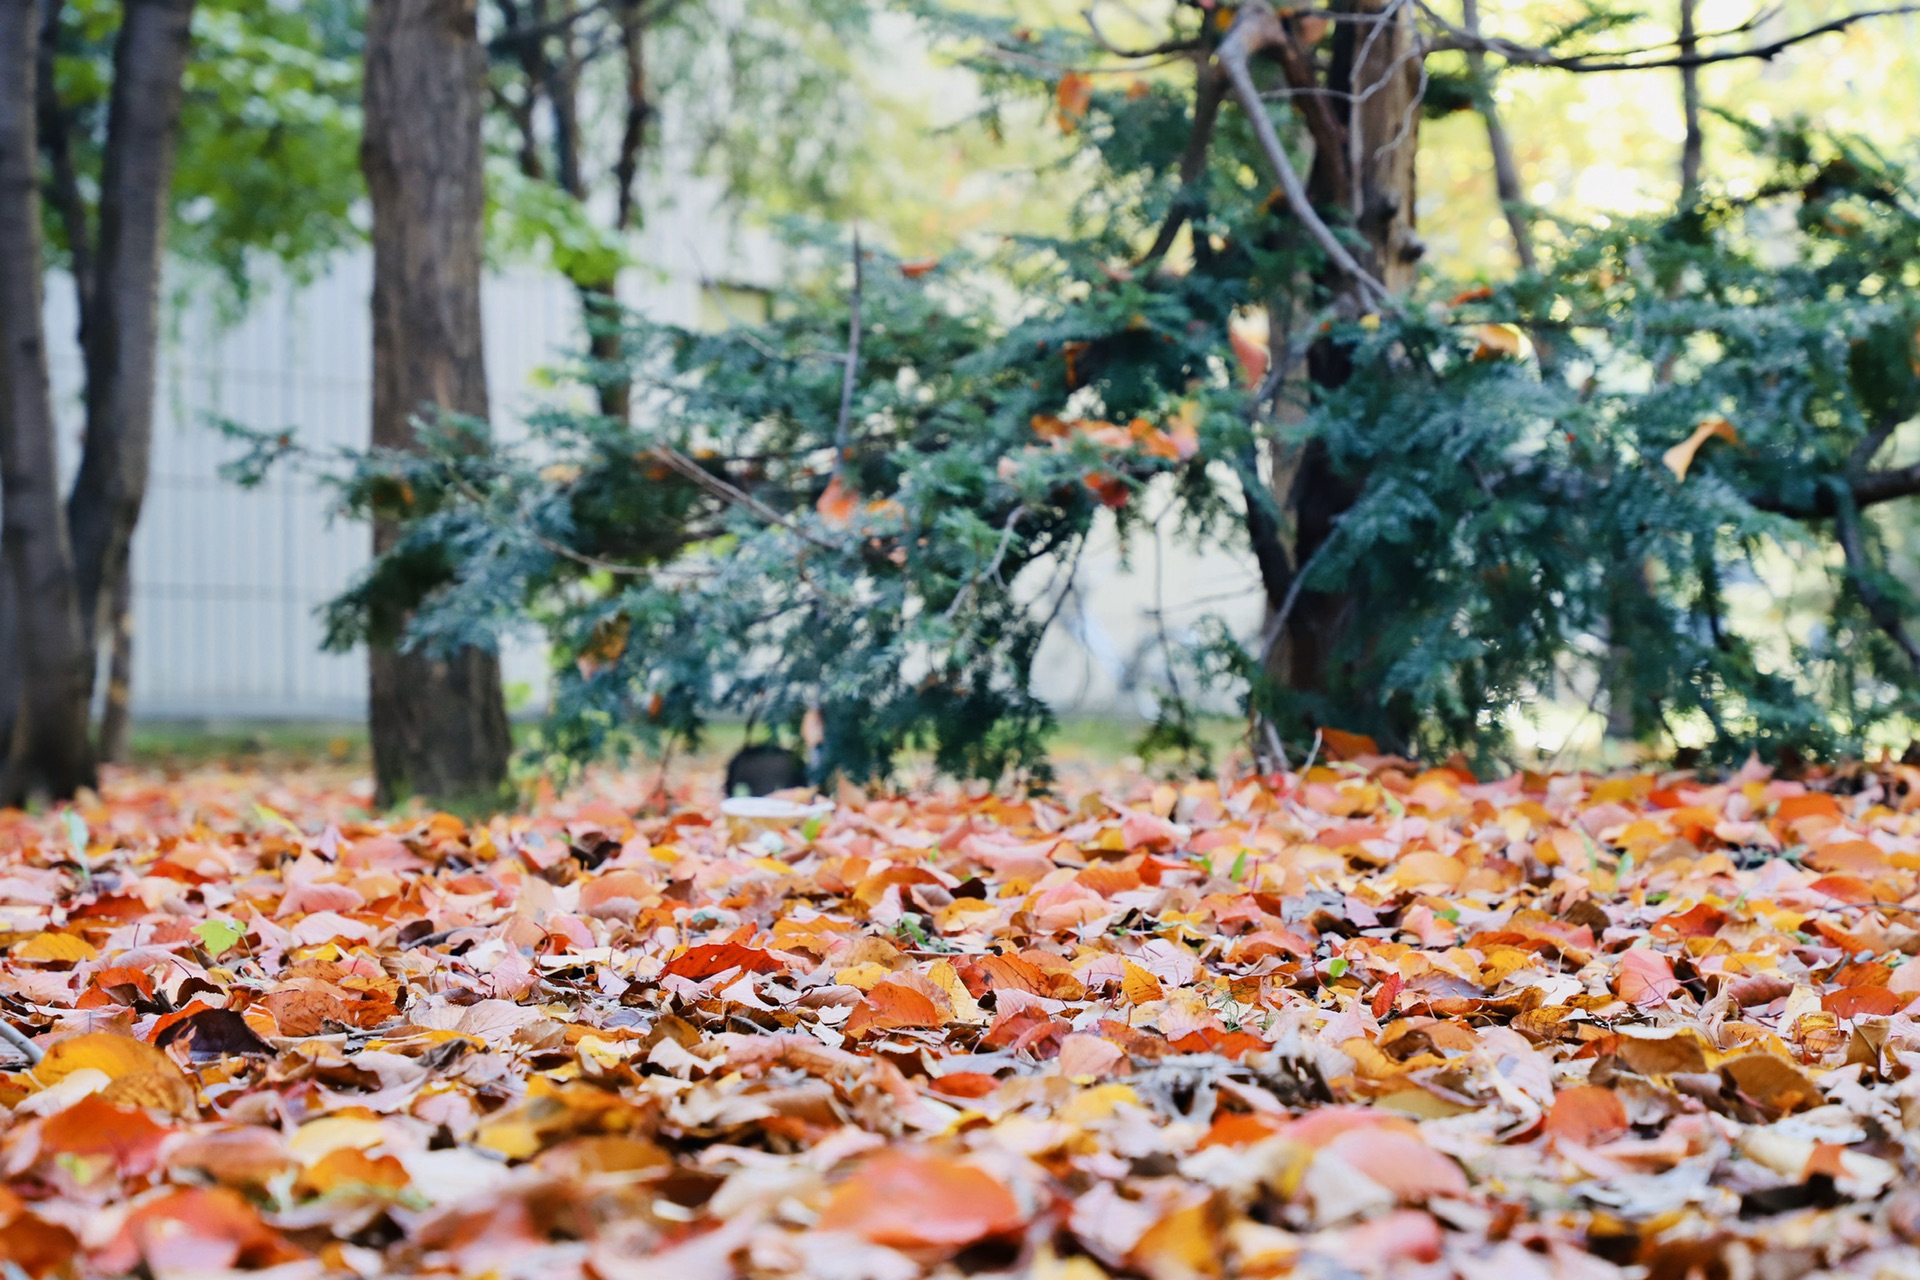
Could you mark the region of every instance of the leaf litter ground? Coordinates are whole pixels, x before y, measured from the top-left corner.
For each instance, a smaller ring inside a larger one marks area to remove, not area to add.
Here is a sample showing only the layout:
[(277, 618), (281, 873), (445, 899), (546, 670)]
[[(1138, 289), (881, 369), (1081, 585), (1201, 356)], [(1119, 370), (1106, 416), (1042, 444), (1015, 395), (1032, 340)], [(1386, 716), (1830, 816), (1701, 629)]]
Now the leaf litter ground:
[(735, 820), (709, 795), (651, 811), (619, 782), (481, 826), (431, 814), (373, 821), (324, 776), (118, 775), (100, 801), (54, 815), (0, 815), (0, 1007), (16, 1046), (0, 1046), (0, 1265), (5, 1275), (650, 1277), (1187, 1276), (1759, 1277), (1920, 1274), (1920, 1194), (1910, 1118), (1920, 1119), (1920, 960), (1920, 771), (1893, 765), (1792, 782), (1755, 765), (1713, 784), (1686, 775), (1473, 777), (1363, 754), (1306, 773), (1230, 784), (1094, 780), (1062, 797), (1024, 800), (946, 790)]

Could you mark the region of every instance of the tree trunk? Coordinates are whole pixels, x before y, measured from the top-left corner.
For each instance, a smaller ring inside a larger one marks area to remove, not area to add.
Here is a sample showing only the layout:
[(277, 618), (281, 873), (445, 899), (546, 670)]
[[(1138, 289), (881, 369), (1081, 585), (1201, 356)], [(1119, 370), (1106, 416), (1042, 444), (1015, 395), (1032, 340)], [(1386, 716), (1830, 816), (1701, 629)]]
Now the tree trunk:
[[(1422, 249), (1414, 227), (1420, 80), (1412, 7), (1385, 0), (1359, 0), (1357, 11), (1383, 15), (1377, 23), (1340, 23), (1336, 29), (1327, 86), (1336, 101), (1348, 103), (1343, 124), (1344, 157), (1328, 156), (1323, 142), (1308, 184), (1316, 208), (1346, 208), (1367, 248), (1361, 264), (1393, 294), (1402, 293), (1413, 283)], [(1312, 695), (1338, 687), (1347, 656), (1361, 640), (1354, 633), (1360, 602), (1350, 591), (1301, 590), (1272, 655), (1271, 670), (1287, 688)], [(1276, 498), (1293, 526), (1292, 560), (1296, 572), (1305, 572), (1358, 496), (1363, 478), (1337, 473), (1322, 447), (1314, 443), (1288, 464), (1275, 467)], [(1348, 353), (1339, 344), (1322, 340), (1309, 349), (1306, 371), (1315, 386), (1339, 386), (1351, 373)], [(1349, 280), (1342, 310), (1357, 318), (1370, 308)]]
[[(372, 202), (374, 371), (372, 444), (381, 448), (416, 448), (413, 415), (443, 410), (484, 418), (489, 413), (481, 336), (483, 62), (473, 0), (372, 0), (367, 23), (362, 164)], [(443, 800), (494, 800), (504, 786), (510, 743), (497, 659), (482, 649), (465, 649), (446, 659), (376, 647), (370, 654), (370, 730), (379, 801), (387, 805), (414, 793)], [(392, 521), (375, 520), (374, 554), (387, 552), (399, 534)]]
[[(1688, 64), (1681, 68), (1684, 137), (1681, 170), (1681, 188), (1680, 207), (1684, 210), (1692, 208), (1698, 201), (1703, 162), (1703, 137), (1698, 65)], [(1697, 0), (1680, 0), (1677, 50), (1682, 58), (1692, 57), (1698, 53)]]
[(100, 761), (124, 765), (130, 758), (132, 660), (133, 652), (132, 572), (130, 562), (126, 571), (120, 575), (116, 584), (111, 610), (112, 624), (108, 677), (98, 736)]
[(36, 127), (37, 12), (33, 0), (0, 0), (0, 546), (11, 582), (15, 647), (11, 662), (19, 673), (17, 705), (5, 768), (0, 770), (0, 804), (18, 804), (38, 793), (64, 799), (95, 780), (87, 738), (86, 663), (71, 551), (59, 503), (55, 430), (42, 312), (42, 253)]
[[(99, 235), (91, 304), (86, 310), (86, 434), (81, 463), (66, 509), (84, 643), (90, 656), (113, 626), (112, 607), (145, 496), (149, 469), (159, 341), (159, 285), (194, 0), (127, 0), (114, 58), (114, 76), (101, 181)], [(90, 660), (85, 676), (89, 699), (96, 664)]]

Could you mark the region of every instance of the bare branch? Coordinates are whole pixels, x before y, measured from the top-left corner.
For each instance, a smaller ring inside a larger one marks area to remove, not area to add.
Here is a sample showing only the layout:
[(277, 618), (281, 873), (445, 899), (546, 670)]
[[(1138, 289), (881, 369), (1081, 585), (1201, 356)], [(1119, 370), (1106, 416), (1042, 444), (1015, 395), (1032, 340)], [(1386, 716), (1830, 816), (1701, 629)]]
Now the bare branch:
[(944, 612), (943, 620), (950, 621), (959, 613), (971, 597), (981, 581), (991, 579), (998, 581), (1000, 572), (1014, 538), (1017, 524), (1027, 513), (1027, 507), (1023, 504), (1016, 506), (1006, 520), (996, 552), (984, 570), (967, 581)]
[[(1769, 60), (1793, 46), (1846, 29), (1861, 22), (1879, 18), (1920, 13), (1920, 3), (1856, 11), (1772, 41), (1732, 49), (1648, 58), (1631, 55), (1559, 55), (1547, 49), (1489, 36), (1474, 37), (1433, 10), (1431, 6), (1420, 0), (1420, 10), (1449, 36), (1428, 45), (1429, 50), (1476, 50), (1498, 56), (1517, 66), (1540, 67), (1584, 73), (1690, 68), (1746, 59)], [(1676, 42), (1654, 47), (1652, 51), (1678, 47)]]
[(1200, 47), (1199, 41), (1194, 39), (1174, 39), (1144, 49), (1134, 50), (1119, 46), (1110, 41), (1101, 30), (1097, 16), (1100, 0), (1094, 0), (1084, 12), (1084, 18), (1094, 39), (1105, 51), (1114, 56), (1132, 60), (1145, 60), (1176, 53), (1192, 52)]
[(852, 410), (857, 381), (863, 323), (863, 256), (860, 235), (856, 227), (852, 239), (852, 263), (853, 273), (850, 309), (849, 345), (846, 355), (841, 398), (835, 436), (834, 476), (838, 478), (843, 472), (850, 451)]
[(836, 551), (840, 549), (831, 542), (801, 527), (787, 516), (723, 479), (713, 475), (691, 458), (672, 446), (663, 444), (654, 446), (648, 451), (651, 455), (675, 471), (728, 503), (742, 507), (769, 523), (780, 526), (801, 539), (825, 550)]
[[(1476, 103), (1485, 125), (1494, 171), (1496, 191), (1513, 240), (1517, 258), (1523, 270), (1533, 271), (1537, 264), (1528, 217), (1512, 146), (1493, 96), (1493, 86), (1483, 51), (1467, 51), (1466, 57)], [(1478, 0), (1462, 0), (1464, 29), (1475, 37), (1479, 36)]]
[(1204, 174), (1219, 113), (1227, 88), (1227, 79), (1210, 66), (1202, 65), (1197, 73), (1193, 128), (1179, 164), (1180, 189), (1153, 243), (1136, 265), (1144, 266), (1156, 263), (1170, 250), (1179, 232), (1194, 213), (1198, 199), (1196, 188)]
[(1854, 500), (1862, 507), (1920, 494), (1920, 462), (1899, 468), (1866, 472), (1855, 479), (1851, 487)]
[(1264, 153), (1275, 171), (1293, 213), (1334, 266), (1352, 281), (1366, 304), (1385, 309), (1392, 297), (1386, 287), (1360, 264), (1315, 211), (1304, 186), (1286, 152), (1252, 78), (1249, 61), (1254, 51), (1268, 49), (1285, 40), (1285, 31), (1267, 0), (1250, 0), (1238, 11), (1230, 31), (1217, 50), (1218, 60), (1227, 73)]

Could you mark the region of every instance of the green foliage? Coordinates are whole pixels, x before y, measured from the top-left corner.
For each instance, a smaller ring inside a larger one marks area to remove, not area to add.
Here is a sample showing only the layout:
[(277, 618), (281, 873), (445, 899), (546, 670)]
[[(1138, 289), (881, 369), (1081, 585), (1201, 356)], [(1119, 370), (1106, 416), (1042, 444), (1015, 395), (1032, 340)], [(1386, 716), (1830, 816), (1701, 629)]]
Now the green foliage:
[[(269, 259), (302, 275), (360, 236), (350, 215), (362, 189), (358, 168), (359, 112), (358, 7), (352, 0), (320, 0), (291, 7), (262, 0), (202, 0), (195, 8), (190, 59), (186, 70), (168, 247), (175, 256), (214, 271), (231, 303), (243, 305), (260, 264)], [(72, 151), (83, 197), (93, 199), (104, 151), (120, 5), (103, 0), (67, 0), (56, 40), (56, 85), (69, 120)], [(67, 252), (66, 229), (48, 200), (48, 246), (62, 259)]]
[[(1050, 713), (1031, 688), (1033, 658), (1061, 605), (1079, 547), (1102, 517), (1128, 538), (1163, 523), (1203, 545), (1245, 551), (1252, 515), (1277, 516), (1267, 459), (1320, 450), (1350, 497), (1326, 544), (1300, 568), (1306, 593), (1345, 599), (1352, 637), (1318, 688), (1279, 688), (1253, 638), (1219, 627), (1199, 652), (1169, 653), (1159, 740), (1177, 749), (1193, 741), (1195, 699), (1226, 696), (1268, 716), (1292, 742), (1332, 724), (1426, 753), (1500, 751), (1511, 715), (1558, 693), (1616, 699), (1650, 741), (1704, 740), (1722, 757), (1752, 749), (1836, 752), (1913, 713), (1916, 679), (1900, 622), (1914, 602), (1886, 564), (1875, 504), (1920, 486), (1874, 457), (1920, 404), (1920, 217), (1907, 175), (1873, 152), (1788, 131), (1753, 138), (1781, 160), (1771, 188), (1665, 218), (1559, 229), (1545, 272), (1463, 296), (1436, 280), (1390, 315), (1339, 314), (1316, 252), (1268, 193), (1244, 119), (1229, 110), (1200, 181), (1180, 183), (1190, 92), (1172, 80), (1099, 81), (1067, 122), (1089, 181), (1069, 238), (1013, 241), (987, 261), (953, 257), (931, 272), (870, 253), (859, 298), (866, 326), (847, 426), (839, 418), (852, 283), (838, 242), (794, 249), (794, 281), (768, 325), (708, 335), (629, 320), (621, 362), (581, 370), (636, 386), (633, 424), (562, 406), (537, 415), (523, 444), (498, 444), (470, 423), (440, 423), (422, 454), (363, 457), (344, 484), (350, 510), (401, 516), (403, 539), (332, 611), (337, 641), (374, 637), (409, 609), (413, 644), (491, 643), (506, 627), (535, 625), (553, 645), (555, 686), (541, 749), (558, 761), (615, 753), (664, 733), (692, 737), (716, 710), (747, 714), (790, 734), (816, 709), (825, 727), (822, 769), (873, 777), (914, 744), (951, 772), (987, 776), (1036, 767)], [(1318, 377), (1289, 385), (1293, 414), (1256, 406), (1229, 339), (1236, 314), (1266, 303), (1300, 317)], [(1052, 102), (1057, 76), (1033, 71), (1091, 56), (1066, 34), (974, 29), (1001, 43), (979, 59), (989, 114), (1017, 95)], [(1190, 247), (1153, 262), (1140, 254), (1171, 214), (1191, 218)], [(1668, 452), (1723, 418), (1739, 437), (1712, 434), (1680, 469)]]

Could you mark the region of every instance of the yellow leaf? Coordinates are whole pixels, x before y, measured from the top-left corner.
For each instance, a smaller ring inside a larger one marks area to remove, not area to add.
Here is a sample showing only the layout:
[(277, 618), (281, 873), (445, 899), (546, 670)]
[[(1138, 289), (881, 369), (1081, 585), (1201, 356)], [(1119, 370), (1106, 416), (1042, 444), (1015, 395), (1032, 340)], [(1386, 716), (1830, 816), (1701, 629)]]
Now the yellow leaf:
[(1122, 990), (1125, 998), (1130, 1004), (1138, 1005), (1165, 998), (1162, 986), (1156, 977), (1139, 965), (1128, 960), (1124, 965)]
[(68, 934), (45, 932), (15, 945), (11, 950), (13, 959), (30, 962), (63, 962), (76, 963), (94, 959), (98, 954), (97, 949), (80, 937)]
[(1737, 431), (1731, 423), (1722, 417), (1715, 416), (1703, 420), (1688, 439), (1666, 451), (1661, 460), (1679, 481), (1684, 481), (1696, 454), (1706, 441), (1717, 436), (1736, 444), (1740, 442)]
[(1524, 332), (1516, 325), (1505, 323), (1490, 323), (1478, 326), (1475, 330), (1478, 345), (1472, 358), (1476, 360), (1489, 360), (1499, 358), (1523, 359), (1527, 354), (1531, 345)]
[(190, 1115), (195, 1109), (195, 1090), (177, 1065), (162, 1051), (138, 1039), (114, 1032), (97, 1032), (68, 1037), (55, 1043), (29, 1074), (43, 1090), (81, 1070), (99, 1071), (112, 1082), (102, 1094), (112, 1101), (164, 1110), (176, 1115)]

